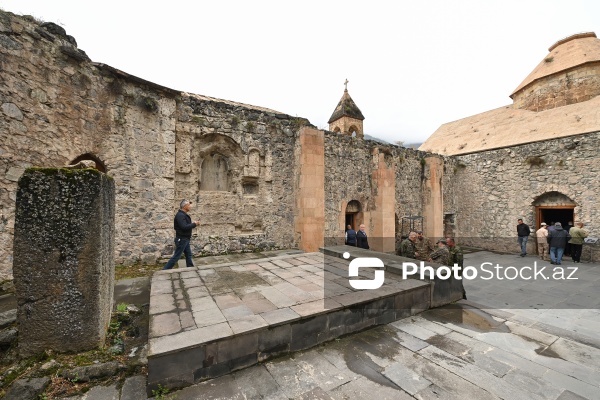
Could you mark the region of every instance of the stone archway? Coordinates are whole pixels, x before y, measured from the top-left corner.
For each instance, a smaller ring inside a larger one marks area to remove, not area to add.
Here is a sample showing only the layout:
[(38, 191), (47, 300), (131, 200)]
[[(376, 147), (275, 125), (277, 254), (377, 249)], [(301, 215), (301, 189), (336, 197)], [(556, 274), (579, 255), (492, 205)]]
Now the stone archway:
[(568, 222), (574, 222), (576, 202), (566, 195), (557, 191), (550, 191), (544, 193), (536, 198), (532, 203), (534, 207), (535, 223), (535, 228), (539, 229), (541, 223), (545, 222), (550, 225), (553, 222), (561, 222), (562, 226), (566, 226)]
[(363, 213), (363, 209), (361, 203), (357, 200), (352, 200), (348, 202), (345, 211), (345, 229), (349, 224), (354, 230), (358, 230), (359, 225), (364, 221)]

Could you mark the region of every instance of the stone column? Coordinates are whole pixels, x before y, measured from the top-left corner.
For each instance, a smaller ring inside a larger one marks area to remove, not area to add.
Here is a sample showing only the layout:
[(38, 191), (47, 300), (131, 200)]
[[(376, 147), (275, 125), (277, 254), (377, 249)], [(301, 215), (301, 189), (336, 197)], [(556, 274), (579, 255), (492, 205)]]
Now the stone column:
[(438, 156), (430, 156), (425, 158), (425, 167), (429, 170), (423, 185), (423, 215), (425, 218), (425, 235), (434, 238), (440, 238), (444, 236), (443, 215), (443, 191), (442, 187), (443, 175), (443, 159)]
[(114, 284), (114, 232), (115, 190), (113, 178), (93, 169), (41, 168), (29, 168), (19, 180), (16, 205), (13, 272), (17, 301), (17, 319), (19, 331), (19, 351), (22, 356), (28, 356), (47, 350), (62, 352), (75, 352), (93, 349), (104, 344), (111, 313)]
[(316, 129), (303, 127), (299, 136), (299, 143), (296, 148), (296, 172), (297, 178), (295, 188), (296, 195), (295, 228), (296, 235), (299, 240), (299, 248), (307, 252), (317, 252), (324, 242), (325, 215), (324, 208), (325, 201), (324, 186), (325, 163), (324, 158), (324, 132)]

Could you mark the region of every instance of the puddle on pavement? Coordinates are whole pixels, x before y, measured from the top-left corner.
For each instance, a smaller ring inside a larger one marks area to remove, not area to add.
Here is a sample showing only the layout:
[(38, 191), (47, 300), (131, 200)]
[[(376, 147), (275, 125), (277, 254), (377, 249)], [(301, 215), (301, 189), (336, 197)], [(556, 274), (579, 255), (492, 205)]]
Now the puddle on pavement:
[(337, 349), (343, 354), (344, 360), (348, 368), (353, 372), (381, 385), (396, 389), (400, 388), (380, 372), (384, 369), (374, 362), (367, 353), (369, 353), (379, 358), (393, 358), (398, 352), (399, 344), (392, 338), (396, 337), (395, 331), (387, 326), (380, 326), (375, 328), (360, 332), (346, 337), (337, 342), (332, 343), (332, 347)]
[(504, 332), (509, 333), (510, 329), (502, 322), (497, 321), (490, 315), (481, 310), (465, 304), (459, 304), (457, 303), (434, 309), (431, 309), (421, 314), (422, 317), (429, 320), (444, 323), (451, 323), (461, 327), (482, 333), (493, 332)]

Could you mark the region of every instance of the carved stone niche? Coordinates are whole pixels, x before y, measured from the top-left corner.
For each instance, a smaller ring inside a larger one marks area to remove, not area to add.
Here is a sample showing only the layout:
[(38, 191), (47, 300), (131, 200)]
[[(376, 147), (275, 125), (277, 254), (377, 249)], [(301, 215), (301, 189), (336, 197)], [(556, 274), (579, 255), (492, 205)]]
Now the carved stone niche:
[(194, 163), (199, 166), (198, 179), (198, 187), (200, 191), (221, 191), (238, 192), (241, 184), (241, 173), (244, 167), (245, 159), (242, 149), (233, 139), (227, 136), (219, 134), (209, 134), (197, 139), (195, 144), (194, 155)]
[(243, 193), (246, 196), (255, 196), (259, 194), (259, 183), (257, 178), (248, 177), (244, 177), (242, 181)]

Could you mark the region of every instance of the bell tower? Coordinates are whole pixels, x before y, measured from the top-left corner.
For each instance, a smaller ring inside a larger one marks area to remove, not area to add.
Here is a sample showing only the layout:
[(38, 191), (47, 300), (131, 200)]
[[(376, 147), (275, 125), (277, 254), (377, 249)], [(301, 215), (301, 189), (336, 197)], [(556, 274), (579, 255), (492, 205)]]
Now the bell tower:
[(342, 97), (335, 109), (328, 122), (330, 131), (339, 133), (350, 136), (355, 136), (360, 138), (364, 138), (363, 123), (364, 117), (360, 110), (350, 96), (347, 89), (348, 80), (346, 78), (344, 85), (346, 86)]

